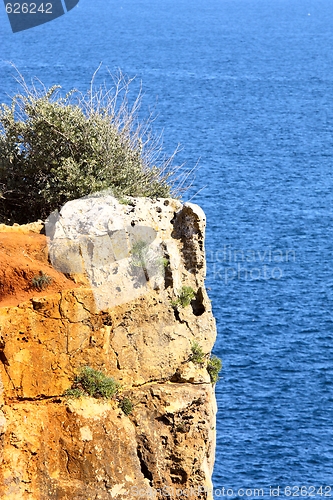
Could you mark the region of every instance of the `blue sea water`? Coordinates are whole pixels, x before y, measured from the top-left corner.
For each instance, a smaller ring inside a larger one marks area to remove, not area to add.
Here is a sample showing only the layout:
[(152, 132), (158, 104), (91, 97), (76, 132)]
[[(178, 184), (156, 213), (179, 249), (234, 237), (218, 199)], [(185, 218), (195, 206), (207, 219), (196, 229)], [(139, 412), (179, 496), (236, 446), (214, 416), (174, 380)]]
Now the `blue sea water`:
[(4, 9), (0, 8), (0, 102), (16, 90), (11, 60), (26, 77), (35, 75), (48, 85), (59, 83), (66, 89), (76, 87), (85, 91), (98, 64), (103, 61), (100, 77), (106, 76), (106, 67), (137, 77), (134, 94), (141, 79), (144, 92), (143, 109), (156, 108), (155, 130), (164, 130), (164, 146), (170, 153), (179, 142), (184, 146), (178, 158), (192, 168), (200, 158), (198, 172), (192, 188), (184, 195), (204, 207), (208, 220), (206, 245), (208, 265), (207, 284), (217, 320), (218, 337), (214, 352), (223, 359), (222, 377), (216, 388), (218, 406), (216, 463), (214, 477), (217, 498), (254, 498), (255, 492), (237, 491), (241, 488), (264, 488), (264, 498), (271, 498), (270, 487), (280, 487), (279, 498), (294, 496), (333, 496), (333, 167), (333, 4), (330, 0), (143, 0), (80, 0), (78, 6), (61, 18), (28, 31), (12, 34)]

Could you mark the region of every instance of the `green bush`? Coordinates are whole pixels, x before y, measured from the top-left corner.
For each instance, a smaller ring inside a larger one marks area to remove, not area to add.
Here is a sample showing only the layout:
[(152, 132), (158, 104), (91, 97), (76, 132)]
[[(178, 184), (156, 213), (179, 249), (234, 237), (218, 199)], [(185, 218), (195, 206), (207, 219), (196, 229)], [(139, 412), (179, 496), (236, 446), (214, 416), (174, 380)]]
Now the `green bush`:
[(171, 303), (173, 307), (178, 308), (176, 307), (181, 307), (183, 308), (189, 305), (194, 298), (195, 298), (195, 294), (194, 290), (190, 287), (186, 286), (183, 286), (179, 292), (178, 295), (177, 299), (172, 301)]
[(192, 354), (189, 360), (197, 364), (203, 364), (205, 361), (206, 356), (203, 351), (201, 347), (198, 343), (199, 342), (194, 341), (192, 344), (191, 348)]
[(112, 378), (108, 377), (102, 372), (86, 366), (81, 371), (75, 378), (74, 382), (71, 388), (65, 391), (64, 395), (71, 397), (79, 397), (83, 395), (87, 395), (96, 398), (101, 398), (110, 399), (117, 394), (121, 385)]
[(64, 396), (75, 399), (79, 398), (84, 395), (84, 391), (82, 389), (76, 388), (69, 388), (71, 389), (67, 389), (64, 393)]
[(135, 101), (133, 106), (129, 107), (127, 99), (129, 82), (120, 74), (113, 89), (92, 89), (86, 95), (73, 90), (62, 98), (59, 85), (40, 90), (34, 86), (29, 87), (21, 76), (22, 93), (14, 96), (10, 107), (4, 104), (0, 105), (0, 222), (11, 223), (15, 222), (24, 223), (46, 218), (53, 210), (58, 209), (67, 201), (104, 190), (110, 190), (114, 196), (123, 199), (128, 196), (168, 197), (174, 193), (171, 179), (178, 167), (172, 168), (173, 154), (169, 159), (163, 155), (160, 143), (152, 136), (150, 124), (139, 123), (137, 116), (140, 103), (140, 95)]
[(31, 282), (31, 286), (39, 291), (41, 291), (47, 288), (52, 282), (52, 278), (46, 274), (42, 271), (40, 271), (39, 275), (33, 277)]
[(215, 384), (219, 379), (219, 372), (221, 371), (222, 367), (222, 360), (216, 356), (214, 354), (209, 360), (207, 364), (207, 370), (210, 376), (211, 382), (213, 384)]
[(119, 406), (124, 413), (127, 416), (131, 414), (133, 410), (133, 405), (129, 398), (125, 397), (120, 401)]

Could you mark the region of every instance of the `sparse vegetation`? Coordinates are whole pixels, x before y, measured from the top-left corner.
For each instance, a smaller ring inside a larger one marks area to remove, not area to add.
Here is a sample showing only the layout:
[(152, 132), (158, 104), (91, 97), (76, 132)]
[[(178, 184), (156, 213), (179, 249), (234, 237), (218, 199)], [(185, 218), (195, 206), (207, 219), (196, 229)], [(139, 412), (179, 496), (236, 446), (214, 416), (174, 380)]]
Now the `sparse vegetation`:
[(209, 360), (207, 364), (207, 370), (210, 376), (211, 382), (212, 384), (216, 384), (219, 379), (219, 374), (222, 368), (222, 360), (216, 356), (214, 354)]
[(130, 203), (129, 199), (125, 198), (118, 198), (118, 202), (123, 205), (128, 205)]
[(192, 354), (190, 358), (190, 361), (197, 364), (204, 364), (206, 357), (206, 356), (201, 347), (196, 340), (192, 344), (191, 348)]
[(157, 275), (162, 275), (166, 268), (169, 264), (169, 260), (160, 256), (158, 252), (150, 247), (149, 243), (143, 240), (139, 240), (133, 244), (131, 251), (131, 264), (134, 270), (135, 275), (135, 269), (139, 268), (143, 270), (146, 280), (146, 281), (150, 281), (150, 277)]
[[(222, 360), (216, 356), (212, 355), (206, 364), (206, 368), (210, 376), (211, 382), (212, 384), (216, 384), (219, 379), (219, 374), (222, 368)], [(202, 348), (197, 341), (193, 341), (191, 348), (192, 353), (189, 359), (191, 362), (201, 365), (205, 365), (206, 361), (208, 355), (204, 353)]]
[(133, 246), (131, 250), (131, 262), (134, 267), (146, 268), (148, 264), (147, 260), (148, 258), (149, 245), (146, 241), (140, 240), (133, 244)]
[(172, 301), (171, 302), (172, 307), (176, 308), (180, 307), (184, 308), (188, 306), (195, 297), (195, 293), (192, 287), (187, 286), (183, 286), (179, 291), (177, 299)]
[(79, 388), (70, 388), (65, 391), (64, 396), (68, 397), (69, 398), (77, 399), (81, 397), (85, 394), (83, 390)]
[(81, 372), (76, 376), (71, 388), (65, 391), (64, 396), (71, 397), (79, 397), (84, 395), (99, 398), (110, 399), (118, 393), (120, 389), (120, 384), (112, 378), (107, 376), (102, 372), (87, 366), (82, 368)]
[(41, 291), (47, 288), (52, 282), (52, 278), (46, 274), (42, 271), (38, 272), (40, 274), (33, 277), (31, 282), (31, 286), (36, 289), (36, 290)]
[(108, 189), (123, 202), (128, 196), (167, 197), (180, 195), (189, 173), (173, 165), (174, 154), (168, 157), (163, 153), (161, 140), (153, 135), (151, 128), (152, 118), (143, 123), (138, 120), (141, 95), (136, 98), (131, 107), (128, 102), (130, 80), (119, 74), (113, 81), (113, 87), (94, 88), (94, 77), (90, 89), (85, 95), (73, 89), (63, 97), (60, 86), (56, 85), (48, 89), (39, 82), (29, 86), (20, 74), (18, 79), (23, 91), (13, 97), (11, 106), (0, 104), (0, 222), (11, 223), (24, 223), (46, 218), (52, 211), (62, 206), (65, 202)]
[(129, 398), (125, 397), (120, 401), (119, 406), (124, 413), (127, 416), (131, 414), (133, 410), (133, 405)]
[(169, 259), (168, 259), (164, 257), (162, 258), (161, 258), (160, 262), (164, 269), (165, 269), (169, 266), (170, 262)]

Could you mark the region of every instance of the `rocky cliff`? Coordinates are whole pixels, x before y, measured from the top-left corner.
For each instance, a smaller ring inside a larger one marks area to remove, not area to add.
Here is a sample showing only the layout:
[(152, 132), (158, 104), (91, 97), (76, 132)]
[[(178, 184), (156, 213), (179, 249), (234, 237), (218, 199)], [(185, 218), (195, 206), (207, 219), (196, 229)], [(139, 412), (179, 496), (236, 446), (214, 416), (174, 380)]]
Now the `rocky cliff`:
[[(169, 199), (129, 199), (121, 204), (109, 195), (70, 202), (59, 212), (51, 215), (45, 227), (41, 224), (12, 227), (0, 226), (0, 367), (1, 371), (0, 414), (0, 490), (2, 499), (172, 499), (177, 498), (212, 499), (211, 478), (214, 459), (216, 409), (214, 391), (206, 365), (216, 337), (215, 323), (204, 284), (205, 274), (204, 238), (205, 216), (199, 207)], [(121, 391), (110, 400), (89, 397), (71, 398), (63, 396), (79, 371), (86, 366), (99, 370), (121, 383)], [(206, 355), (203, 362), (194, 362), (193, 345), (199, 346)], [(126, 396), (134, 408), (128, 416), (120, 407), (120, 403)], [(193, 291), (190, 302), (182, 301), (183, 288)], [(49, 276), (49, 281), (39, 287), (32, 281), (42, 276)]]

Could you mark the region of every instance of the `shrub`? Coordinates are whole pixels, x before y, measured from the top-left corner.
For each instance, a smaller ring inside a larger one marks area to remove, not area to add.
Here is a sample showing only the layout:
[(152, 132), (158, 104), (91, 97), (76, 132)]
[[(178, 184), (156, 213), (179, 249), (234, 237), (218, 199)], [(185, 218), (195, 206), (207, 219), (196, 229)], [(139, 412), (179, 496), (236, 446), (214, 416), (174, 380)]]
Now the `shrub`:
[(133, 405), (129, 398), (125, 397), (120, 401), (119, 406), (124, 413), (127, 416), (131, 414), (133, 410)]
[(141, 97), (137, 97), (132, 107), (128, 105), (128, 88), (130, 81), (119, 74), (112, 89), (103, 88), (94, 90), (93, 81), (89, 92), (82, 94), (74, 90), (62, 97), (59, 86), (37, 88), (33, 85), (29, 87), (20, 74), (19, 80), (22, 86), (22, 93), (14, 96), (10, 107), (4, 104), (0, 105), (0, 222), (11, 223), (15, 222), (24, 223), (47, 217), (52, 211), (61, 207), (65, 202), (108, 189), (117, 197), (123, 198), (129, 196), (168, 197), (173, 193), (173, 174), (179, 167), (172, 167), (173, 155), (168, 158), (162, 152), (161, 143), (152, 136), (150, 124), (139, 123), (137, 116)]
[(176, 307), (181, 307), (183, 308), (189, 305), (194, 298), (195, 298), (195, 294), (194, 290), (190, 287), (186, 286), (183, 286), (179, 292), (178, 295), (177, 299), (172, 301), (171, 303), (173, 307), (178, 308)]
[(192, 344), (191, 348), (192, 354), (189, 360), (197, 364), (202, 364), (205, 362), (205, 358), (206, 356), (203, 351), (200, 345), (195, 341)]
[(81, 371), (75, 378), (74, 382), (71, 388), (66, 391), (63, 395), (71, 397), (79, 397), (83, 395), (87, 395), (96, 398), (101, 398), (110, 399), (117, 394), (121, 385), (112, 378), (108, 377), (102, 372), (86, 366)]
[(53, 279), (42, 271), (40, 271), (39, 275), (33, 277), (31, 282), (31, 286), (39, 291), (41, 291), (45, 289), (51, 284), (52, 280)]
[(216, 384), (219, 379), (219, 372), (221, 371), (222, 367), (222, 360), (216, 356), (214, 354), (209, 360), (207, 364), (207, 370), (210, 376), (211, 382), (212, 384)]
[(64, 393), (64, 397), (65, 396), (69, 398), (79, 398), (84, 395), (84, 391), (82, 389), (78, 388), (69, 388), (71, 389), (67, 389)]

